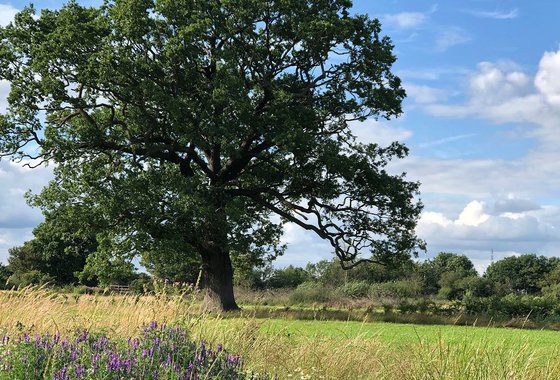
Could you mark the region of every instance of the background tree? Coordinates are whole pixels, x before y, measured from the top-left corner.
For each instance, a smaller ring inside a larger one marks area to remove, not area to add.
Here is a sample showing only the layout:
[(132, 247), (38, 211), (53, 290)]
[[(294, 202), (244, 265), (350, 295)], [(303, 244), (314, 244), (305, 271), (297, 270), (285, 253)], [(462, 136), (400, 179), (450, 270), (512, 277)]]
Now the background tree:
[[(74, 284), (79, 281), (75, 273), (83, 271), (86, 262), (86, 258), (96, 250), (97, 244), (95, 236), (83, 236), (71, 226), (64, 223), (53, 214), (49, 214), (45, 221), (33, 230), (33, 239), (24, 243), (21, 247), (15, 247), (9, 250), (8, 267), (11, 272), (10, 283), (17, 286), (50, 282), (59, 285)], [(59, 209), (57, 213), (63, 210)]]
[(1, 263), (0, 264), (0, 289), (6, 289), (8, 286), (8, 281), (9, 277), (13, 274), (9, 269), (9, 268)]
[(86, 264), (81, 272), (77, 274), (81, 283), (88, 284), (96, 284), (103, 287), (111, 285), (128, 285), (133, 281), (137, 279), (139, 275), (135, 267), (132, 262), (122, 255), (113, 255), (107, 254), (107, 251), (99, 251), (87, 257)]
[(170, 282), (196, 283), (199, 276), (201, 265), (200, 259), (190, 251), (188, 249), (184, 251), (178, 250), (175, 246), (165, 250), (160, 249), (143, 252), (141, 256), (141, 263), (151, 275), (158, 279), (172, 281)]
[(472, 262), (464, 255), (446, 252), (441, 252), (431, 260), (426, 261), (418, 265), (416, 274), (422, 283), (422, 287), (426, 294), (434, 294), (440, 292), (442, 297), (451, 299), (456, 298), (462, 294), (466, 290), (461, 287), (457, 286), (463, 279), (471, 277), (477, 277), (478, 275)]
[(539, 285), (541, 286), (541, 290), (544, 295), (548, 295), (553, 296), (560, 299), (560, 266), (558, 261), (555, 260), (554, 267), (548, 274), (544, 275)]
[[(349, 122), (399, 115), (405, 93), (398, 78), (390, 72), (394, 59), (390, 38), (382, 36), (378, 20), (350, 13), (351, 0), (301, 1), (223, 0), (158, 0), (152, 1), (118, 0), (97, 8), (86, 8), (72, 2), (55, 11), (44, 10), (38, 18), (31, 7), (17, 15), (14, 23), (0, 30), (0, 79), (11, 81), (8, 112), (0, 118), (0, 150), (13, 157), (57, 162), (55, 180), (37, 202), (48, 212), (61, 204), (80, 204), (89, 212), (87, 221), (105, 229), (114, 246), (126, 247), (127, 255), (137, 254), (159, 239), (178, 234), (200, 256), (208, 297), (225, 310), (236, 309), (230, 252), (257, 252), (264, 255), (276, 254), (284, 221), (292, 222), (326, 240), (346, 268), (365, 260), (398, 263), (422, 245), (413, 232), (422, 206), (415, 200), (419, 185), (389, 173), (385, 167), (391, 159), (404, 157), (408, 150), (397, 142), (388, 147), (354, 142)], [(40, 146), (39, 154), (33, 153), (29, 146)]]
[(548, 258), (544, 256), (538, 256), (534, 254), (523, 254), (525, 255), (507, 257), (491, 264), (487, 269), (484, 277), (493, 282), (497, 292), (503, 295), (512, 292), (535, 294), (540, 292), (543, 285), (543, 281), (558, 265), (560, 259), (556, 258)]
[(267, 283), (269, 288), (295, 288), (302, 283), (311, 279), (310, 274), (302, 268), (292, 266), (294, 265), (290, 265), (285, 268), (279, 269), (274, 270), (270, 278)]
[(351, 281), (364, 281), (370, 283), (376, 283), (392, 281), (406, 278), (411, 276), (415, 269), (415, 264), (410, 258), (395, 265), (382, 265), (378, 263), (368, 263), (346, 270), (343, 269), (336, 260), (323, 260), (316, 263), (308, 263), (305, 269), (311, 277), (325, 284), (333, 286), (339, 286)]

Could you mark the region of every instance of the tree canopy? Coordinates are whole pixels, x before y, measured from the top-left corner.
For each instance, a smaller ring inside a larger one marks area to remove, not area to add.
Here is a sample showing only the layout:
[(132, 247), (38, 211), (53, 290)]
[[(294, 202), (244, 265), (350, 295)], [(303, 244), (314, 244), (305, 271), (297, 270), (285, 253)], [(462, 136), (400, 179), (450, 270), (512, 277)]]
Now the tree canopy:
[(423, 245), (413, 232), (422, 206), (415, 198), (419, 185), (387, 170), (388, 161), (406, 156), (408, 149), (397, 142), (387, 147), (356, 142), (350, 126), (371, 117), (388, 118), (399, 115), (405, 92), (398, 77), (390, 71), (395, 59), (391, 39), (382, 35), (379, 20), (350, 13), (350, 0), (172, 0), (114, 0), (100, 7), (83, 7), (72, 1), (58, 10), (45, 10), (36, 18), (32, 6), (19, 13), (12, 24), (0, 29), (0, 78), (11, 82), (8, 111), (0, 117), (0, 152), (16, 159), (28, 159), (30, 165), (55, 161), (55, 180), (34, 202), (48, 213), (63, 205), (72, 205), (81, 211), (71, 214), (83, 224), (103, 229), (106, 250), (127, 252), (132, 255), (162, 242), (175, 241), (200, 255), (208, 294), (224, 309), (235, 309), (230, 253), (271, 256), (281, 253), (282, 224), (289, 221), (329, 242), (345, 267), (352, 267), (364, 259), (380, 262), (400, 261)]
[(77, 272), (82, 271), (89, 255), (96, 251), (97, 243), (95, 236), (82, 234), (71, 226), (63, 224), (53, 213), (33, 230), (34, 237), (19, 247), (9, 249), (8, 268), (12, 274), (9, 283), (16, 286), (48, 282), (59, 285), (73, 284), (78, 282)]
[(490, 264), (486, 271), (485, 277), (495, 284), (496, 287), (501, 287), (501, 293), (516, 292), (534, 294), (540, 292), (544, 281), (548, 276), (560, 264), (560, 259), (556, 257), (537, 256), (536, 254), (524, 254), (519, 256), (511, 256)]

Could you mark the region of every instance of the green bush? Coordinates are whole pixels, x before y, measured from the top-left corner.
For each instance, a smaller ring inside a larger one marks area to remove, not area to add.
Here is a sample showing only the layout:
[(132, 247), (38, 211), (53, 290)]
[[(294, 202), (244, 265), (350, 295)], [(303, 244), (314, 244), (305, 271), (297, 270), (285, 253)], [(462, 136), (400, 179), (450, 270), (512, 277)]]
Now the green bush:
[(290, 265), (288, 267), (281, 269), (276, 269), (272, 274), (270, 279), (268, 280), (267, 285), (270, 288), (276, 289), (281, 288), (295, 288), (301, 284), (305, 282), (310, 280), (310, 276), (308, 272), (301, 268)]
[(51, 276), (38, 270), (32, 270), (28, 272), (14, 274), (9, 277), (8, 282), (9, 287), (15, 286), (16, 287), (24, 287), (30, 285), (44, 285), (49, 283), (53, 284), (56, 280)]
[(421, 285), (418, 281), (412, 280), (399, 280), (401, 281), (396, 281), (374, 284), (370, 286), (369, 291), (369, 296), (374, 299), (385, 298), (411, 298), (416, 297), (420, 295), (422, 290)]
[(332, 300), (334, 292), (332, 288), (328, 287), (317, 282), (308, 281), (299, 285), (293, 292), (290, 296), (290, 302), (296, 304), (308, 303), (321, 302), (327, 302)]
[(129, 285), (129, 289), (133, 292), (137, 294), (143, 294), (151, 292), (154, 292), (154, 280), (150, 277), (146, 275), (142, 275), (132, 281)]
[(405, 299), (404, 299), (397, 306), (399, 310), (402, 314), (407, 314), (414, 313), (418, 311), (418, 305), (414, 302), (410, 302)]
[(360, 298), (368, 296), (370, 285), (365, 281), (353, 281), (345, 284), (341, 286), (338, 290), (342, 296), (353, 298)]
[(0, 263), (0, 290), (8, 288), (8, 280), (9, 278), (12, 274), (7, 267)]
[(560, 301), (554, 297), (544, 296), (521, 295), (512, 293), (502, 297), (495, 296), (489, 297), (477, 297), (471, 294), (467, 294), (464, 298), (462, 303), (466, 311), (472, 314), (486, 314), (494, 317), (521, 318), (525, 317), (538, 321), (556, 319), (560, 318)]
[(444, 286), (439, 289), (439, 290), (437, 294), (438, 298), (446, 300), (450, 300), (455, 299), (456, 295), (456, 292), (454, 288), (448, 286)]
[(424, 313), (433, 312), (437, 307), (437, 305), (431, 300), (427, 298), (422, 298), (418, 300), (417, 301), (417, 307), (419, 312)]
[(385, 303), (381, 306), (383, 306), (383, 310), (385, 314), (392, 314), (394, 311), (394, 305), (386, 303)]

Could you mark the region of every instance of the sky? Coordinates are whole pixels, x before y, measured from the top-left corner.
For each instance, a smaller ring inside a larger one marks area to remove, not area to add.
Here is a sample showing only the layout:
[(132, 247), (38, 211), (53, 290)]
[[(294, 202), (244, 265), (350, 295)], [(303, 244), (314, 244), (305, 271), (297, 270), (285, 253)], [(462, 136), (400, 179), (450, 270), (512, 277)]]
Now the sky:
[[(410, 149), (409, 157), (392, 165), (392, 171), (406, 172), (408, 179), (421, 182), (421, 198), (425, 208), (417, 225), (417, 234), (428, 243), (428, 251), (419, 255), (420, 260), (430, 258), (441, 251), (466, 254), (481, 273), (490, 264), (492, 250), (495, 261), (507, 256), (531, 253), (548, 256), (560, 255), (560, 98), (560, 35), (557, 18), (560, 13), (560, 0), (541, 0), (537, 2), (506, 0), (449, 0), (437, 2), (410, 0), (354, 0), (354, 11), (380, 19), (384, 34), (390, 36), (395, 46), (394, 52), (398, 59), (392, 70), (402, 79), (407, 93), (402, 117), (388, 121), (371, 120), (351, 126), (360, 141), (387, 144), (395, 140), (405, 143)], [(27, 169), (16, 163), (1, 161), (0, 166), (0, 262), (6, 262), (9, 248), (21, 244), (32, 237), (31, 231), (42, 219), (40, 211), (27, 207), (23, 196), (27, 190), (38, 192), (51, 178), (51, 168)], [(276, 266), (299, 265), (333, 257), (329, 245), (310, 233), (288, 224), (282, 241), (288, 245), (287, 253), (276, 261)], [(6, 25), (27, 2), (0, 0), (0, 25)], [(5, 109), (9, 83), (0, 82), (0, 113)], [(57, 0), (34, 1), (36, 8), (57, 8), (63, 3)]]

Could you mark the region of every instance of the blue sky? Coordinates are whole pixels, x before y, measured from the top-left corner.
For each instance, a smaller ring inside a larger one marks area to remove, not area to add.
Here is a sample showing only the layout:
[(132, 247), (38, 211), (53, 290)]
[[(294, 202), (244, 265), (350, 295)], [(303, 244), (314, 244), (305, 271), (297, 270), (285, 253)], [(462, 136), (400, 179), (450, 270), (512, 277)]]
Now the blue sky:
[[(355, 11), (381, 19), (383, 32), (392, 38), (398, 60), (393, 69), (402, 79), (408, 94), (402, 117), (389, 121), (369, 121), (352, 127), (360, 140), (387, 144), (394, 140), (405, 142), (411, 149), (410, 157), (393, 165), (394, 171), (407, 171), (409, 178), (422, 182), (422, 199), (426, 206), (416, 232), (428, 242), (428, 253), (420, 256), (425, 259), (442, 250), (463, 253), (470, 257), (481, 272), (488, 265), (492, 248), (495, 258), (528, 252), (546, 255), (560, 255), (560, 119), (560, 35), (557, 18), (560, 13), (560, 2), (556, 0), (525, 1), (457, 0), (434, 2), (413, 0), (393, 1), (355, 0)], [(22, 194), (29, 189), (37, 191), (51, 178), (49, 169), (27, 170), (14, 163), (1, 162), (0, 167), (0, 261), (6, 261), (7, 249), (30, 238), (32, 228), (41, 221), (41, 213), (26, 206)], [(288, 224), (284, 238), (289, 251), (276, 262), (281, 266), (289, 264), (303, 265), (307, 262), (331, 257), (328, 246), (312, 235)], [(26, 2), (0, 0), (0, 24), (5, 25)], [(4, 109), (9, 84), (0, 82), (0, 111)], [(36, 7), (59, 7), (61, 1), (35, 1)]]

